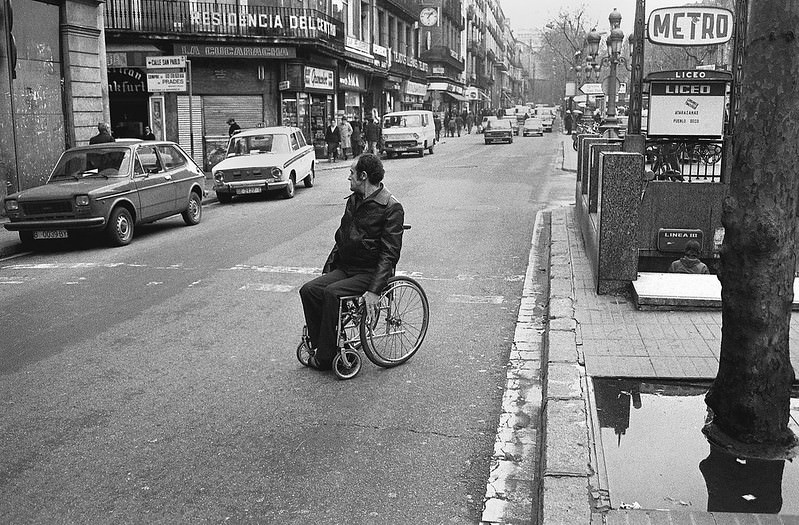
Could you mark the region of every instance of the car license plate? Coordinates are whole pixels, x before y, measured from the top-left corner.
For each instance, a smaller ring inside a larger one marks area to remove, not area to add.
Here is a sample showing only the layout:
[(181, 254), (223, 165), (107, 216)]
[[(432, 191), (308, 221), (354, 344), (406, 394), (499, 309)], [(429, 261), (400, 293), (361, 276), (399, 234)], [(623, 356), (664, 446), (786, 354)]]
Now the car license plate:
[(251, 194), (260, 193), (262, 192), (261, 188), (257, 187), (245, 187), (243, 188), (238, 188), (236, 191), (237, 194)]
[(34, 231), (33, 238), (37, 240), (44, 239), (64, 239), (68, 238), (68, 232), (65, 230), (48, 230), (46, 231)]
[(405, 147), (399, 146), (401, 147), (397, 147), (393, 148), (398, 152), (405, 151), (408, 149)]

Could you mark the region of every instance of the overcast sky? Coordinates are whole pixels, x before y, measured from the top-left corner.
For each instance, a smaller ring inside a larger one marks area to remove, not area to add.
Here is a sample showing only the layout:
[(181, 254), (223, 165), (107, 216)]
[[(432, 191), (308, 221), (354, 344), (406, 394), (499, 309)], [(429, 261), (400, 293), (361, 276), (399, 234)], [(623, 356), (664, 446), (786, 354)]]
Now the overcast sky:
[[(592, 23), (597, 23), (598, 31), (604, 31), (609, 27), (608, 16), (614, 8), (618, 9), (622, 16), (622, 28), (625, 34), (631, 33), (633, 28), (636, 0), (500, 0), (500, 4), (506, 17), (511, 18), (510, 25), (513, 30), (543, 28), (547, 22), (556, 18), (561, 10), (574, 13), (584, 6), (587, 19)], [(666, 6), (676, 6), (685, 5), (692, 2), (684, 0), (646, 0), (647, 15), (654, 8)]]

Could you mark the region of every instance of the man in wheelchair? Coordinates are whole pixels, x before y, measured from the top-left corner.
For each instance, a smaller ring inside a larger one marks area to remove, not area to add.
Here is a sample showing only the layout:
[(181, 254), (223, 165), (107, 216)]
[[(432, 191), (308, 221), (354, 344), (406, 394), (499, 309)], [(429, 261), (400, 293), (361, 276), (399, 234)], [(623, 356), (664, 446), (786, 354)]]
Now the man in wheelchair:
[(352, 163), (348, 179), (352, 193), (348, 198), (340, 225), (335, 234), (335, 244), (323, 268), (323, 274), (303, 285), (300, 292), (309, 339), (315, 351), (309, 362), (312, 367), (325, 370), (330, 368), (337, 349), (336, 339), (340, 297), (355, 295), (360, 295), (367, 308), (367, 314), (375, 315), (380, 293), (385, 287), (399, 260), (402, 243), (404, 212), (402, 205), (383, 185), (384, 169), (382, 162), (377, 155), (368, 153), (360, 156)]

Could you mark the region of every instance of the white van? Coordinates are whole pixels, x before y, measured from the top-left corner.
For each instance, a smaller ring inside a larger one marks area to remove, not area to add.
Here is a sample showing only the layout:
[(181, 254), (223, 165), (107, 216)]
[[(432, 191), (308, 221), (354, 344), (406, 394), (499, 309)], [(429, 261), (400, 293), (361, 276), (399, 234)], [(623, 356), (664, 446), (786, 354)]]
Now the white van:
[(383, 143), (382, 149), (388, 157), (407, 152), (414, 152), (423, 158), (425, 148), (432, 155), (436, 141), (435, 125), (432, 111), (410, 110), (384, 114), (382, 127)]

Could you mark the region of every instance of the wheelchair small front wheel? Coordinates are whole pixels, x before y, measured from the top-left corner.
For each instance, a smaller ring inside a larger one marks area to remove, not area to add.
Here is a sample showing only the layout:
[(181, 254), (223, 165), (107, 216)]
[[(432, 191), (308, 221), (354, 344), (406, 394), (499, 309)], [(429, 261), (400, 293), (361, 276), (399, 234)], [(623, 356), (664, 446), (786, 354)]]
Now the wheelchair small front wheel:
[(311, 365), (309, 363), (310, 357), (314, 354), (304, 340), (298, 346), (296, 352), (297, 358), (302, 365), (307, 367)]
[(346, 380), (355, 377), (359, 372), (362, 365), (362, 361), (359, 353), (351, 350), (343, 350), (343, 358), (341, 352), (334, 357), (332, 365), (334, 372), (339, 379)]

